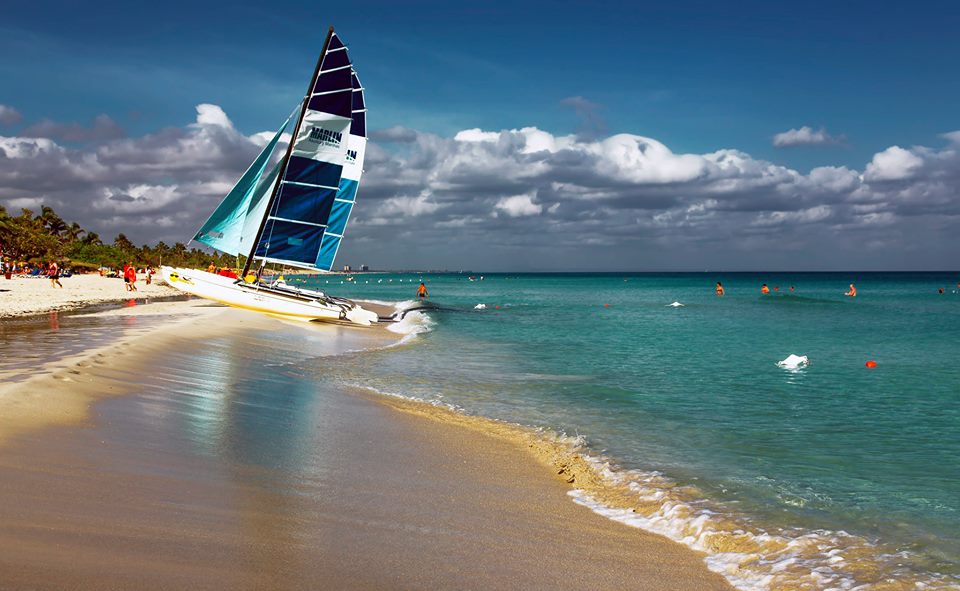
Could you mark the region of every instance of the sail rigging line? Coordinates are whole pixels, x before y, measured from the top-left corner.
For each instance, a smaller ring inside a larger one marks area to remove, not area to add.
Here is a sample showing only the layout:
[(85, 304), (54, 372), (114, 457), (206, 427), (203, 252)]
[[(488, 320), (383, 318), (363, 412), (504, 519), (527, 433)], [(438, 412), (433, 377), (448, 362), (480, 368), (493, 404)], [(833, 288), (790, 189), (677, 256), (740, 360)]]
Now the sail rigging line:
[[(288, 165), (294, 146), (299, 135), (300, 129), (308, 107), (309, 100), (319, 77), (323, 61), (327, 54), (331, 40), (334, 34), (334, 27), (330, 26), (313, 74), (308, 85), (297, 122), (292, 134), (284, 159), (284, 168)], [(243, 281), (249, 272), (265, 228), (271, 210), (275, 206), (282, 182), (282, 177), (275, 185), (266, 208), (268, 214), (264, 216), (253, 241), (250, 253), (244, 267), (240, 280)], [(274, 223), (271, 227), (271, 236), (275, 225)]]

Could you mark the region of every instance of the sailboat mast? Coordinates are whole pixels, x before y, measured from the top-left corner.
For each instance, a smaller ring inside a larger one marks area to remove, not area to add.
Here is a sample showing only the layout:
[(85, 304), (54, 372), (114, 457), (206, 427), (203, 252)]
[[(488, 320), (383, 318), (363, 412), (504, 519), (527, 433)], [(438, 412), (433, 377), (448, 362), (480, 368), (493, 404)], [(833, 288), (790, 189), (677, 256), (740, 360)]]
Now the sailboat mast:
[(310, 80), (302, 105), (299, 116), (283, 159), (283, 164), (265, 210), (264, 215), (252, 244), (250, 254), (247, 258), (241, 277), (244, 278), (248, 275), (269, 216), (281, 187), (283, 177), (285, 172), (286, 164), (289, 160), (305, 114), (306, 107), (317, 81), (322, 64), (334, 32), (334, 27), (330, 26), (320, 55), (317, 62), (314, 73)]

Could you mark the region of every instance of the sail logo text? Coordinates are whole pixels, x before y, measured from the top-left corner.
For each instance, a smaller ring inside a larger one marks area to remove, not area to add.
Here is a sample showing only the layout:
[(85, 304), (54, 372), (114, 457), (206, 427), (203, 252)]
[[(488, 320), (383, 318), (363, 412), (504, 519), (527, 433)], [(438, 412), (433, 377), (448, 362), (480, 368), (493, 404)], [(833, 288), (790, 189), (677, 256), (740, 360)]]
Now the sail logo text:
[(346, 156), (346, 160), (349, 162), (355, 162), (357, 157), (357, 151), (355, 150), (347, 150)]
[(317, 143), (338, 148), (342, 140), (342, 132), (338, 132), (318, 127), (315, 127), (310, 130), (309, 140), (315, 143)]

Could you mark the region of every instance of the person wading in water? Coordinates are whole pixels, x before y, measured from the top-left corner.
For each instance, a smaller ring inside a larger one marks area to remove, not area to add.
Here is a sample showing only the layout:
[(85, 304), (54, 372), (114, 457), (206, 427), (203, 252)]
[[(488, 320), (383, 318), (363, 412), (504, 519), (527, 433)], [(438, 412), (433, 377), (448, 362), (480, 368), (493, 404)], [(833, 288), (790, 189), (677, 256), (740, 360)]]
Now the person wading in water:
[(417, 297), (420, 298), (424, 298), (428, 297), (428, 293), (425, 284), (421, 282), (417, 290)]

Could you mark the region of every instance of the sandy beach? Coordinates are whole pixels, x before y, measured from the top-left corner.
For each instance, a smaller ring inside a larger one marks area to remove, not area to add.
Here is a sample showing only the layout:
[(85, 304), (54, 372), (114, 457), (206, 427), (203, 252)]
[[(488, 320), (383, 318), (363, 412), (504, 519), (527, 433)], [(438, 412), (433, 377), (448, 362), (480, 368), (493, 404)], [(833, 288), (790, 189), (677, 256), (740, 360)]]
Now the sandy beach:
[(178, 291), (157, 281), (147, 285), (143, 276), (138, 277), (136, 292), (127, 292), (122, 279), (102, 277), (97, 274), (84, 274), (59, 279), (64, 288), (53, 288), (49, 279), (42, 277), (0, 279), (0, 318), (38, 314), (55, 310), (69, 310), (100, 303), (125, 301), (134, 298), (151, 298), (180, 295)]
[[(571, 501), (567, 494), (577, 483), (525, 440), (412, 404), (399, 403), (340, 384), (304, 385), (296, 368), (330, 362), (396, 341), (397, 335), (332, 326), (300, 327), (233, 310), (179, 302), (164, 305), (166, 322), (140, 326), (115, 342), (51, 361), (43, 370), (0, 390), (0, 570), (4, 588), (62, 589), (271, 588), (298, 589), (730, 589), (720, 576), (707, 570), (701, 556), (667, 539), (612, 522)], [(97, 312), (106, 324), (135, 313), (148, 322), (153, 304), (130, 311)], [(253, 363), (262, 356), (290, 359), (289, 363)]]

